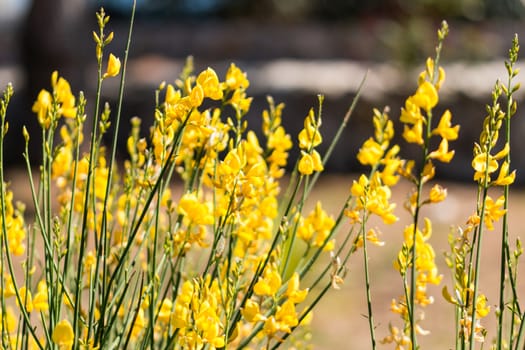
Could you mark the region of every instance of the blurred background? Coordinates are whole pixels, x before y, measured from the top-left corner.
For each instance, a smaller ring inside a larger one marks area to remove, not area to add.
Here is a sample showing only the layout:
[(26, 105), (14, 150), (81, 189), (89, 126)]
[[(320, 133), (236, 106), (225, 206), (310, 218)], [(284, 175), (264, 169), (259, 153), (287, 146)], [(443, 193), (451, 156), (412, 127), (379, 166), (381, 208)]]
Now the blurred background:
[[(266, 106), (266, 95), (273, 95), (276, 101), (286, 103), (284, 122), (292, 134), (298, 131), (310, 107), (317, 107), (317, 93), (325, 94), (323, 133), (327, 139), (334, 133), (366, 72), (368, 76), (362, 98), (342, 141), (328, 165), (328, 171), (343, 172), (358, 170), (354, 152), (371, 131), (372, 108), (391, 107), (391, 118), (397, 118), (405, 98), (414, 91), (418, 74), (427, 56), (433, 56), (437, 30), (444, 18), (451, 28), (441, 60), (448, 74), (438, 111), (451, 108), (454, 122), (462, 125), (461, 140), (452, 145), (458, 151), (454, 162), (442, 175), (462, 181), (471, 177), (470, 162), (473, 142), (478, 137), (491, 89), (497, 78), (506, 78), (503, 62), (514, 34), (522, 31), (525, 8), (522, 0), (280, 0), (138, 0), (137, 18), (130, 57), (128, 87), (125, 99), (124, 118), (136, 115), (146, 119), (153, 114), (155, 88), (162, 81), (170, 82), (176, 79), (187, 56), (193, 54), (197, 71), (211, 65), (222, 76), (231, 61), (246, 70), (252, 83), (248, 92), (255, 98), (250, 118), (252, 127), (258, 128), (260, 112)], [(50, 74), (55, 68), (70, 81), (74, 91), (83, 90), (90, 98), (94, 88), (94, 46), (90, 32), (96, 28), (95, 11), (102, 5), (112, 17), (109, 30), (115, 31), (116, 39), (108, 49), (122, 57), (131, 8), (131, 0), (90, 1), (86, 0), (0, 0), (0, 85), (14, 82), (16, 94), (10, 113), (17, 116), (11, 123), (12, 145), (19, 139), (21, 124), (27, 124), (38, 134), (30, 106), (42, 87), (48, 88)], [(525, 123), (516, 118), (514, 134), (525, 132)], [(107, 89), (106, 100), (115, 100), (116, 90)], [(525, 160), (514, 158), (516, 168), (525, 165)], [(18, 163), (20, 156), (13, 151), (10, 161)]]

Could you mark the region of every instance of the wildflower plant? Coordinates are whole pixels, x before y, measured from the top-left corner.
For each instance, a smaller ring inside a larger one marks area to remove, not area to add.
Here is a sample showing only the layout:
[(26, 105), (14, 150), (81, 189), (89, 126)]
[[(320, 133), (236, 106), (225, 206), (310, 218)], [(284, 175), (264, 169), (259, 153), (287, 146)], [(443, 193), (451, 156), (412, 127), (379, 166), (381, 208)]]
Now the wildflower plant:
[[(477, 182), (477, 204), (475, 212), (468, 219), (465, 226), (457, 228), (455, 235), (451, 234), (449, 238), (451, 251), (447, 256), (447, 265), (451, 268), (454, 285), (452, 294), (445, 286), (443, 293), (446, 299), (456, 306), (456, 316), (457, 328), (456, 341), (457, 347), (473, 349), (475, 342), (484, 342), (487, 332), (481, 321), (490, 311), (486, 296), (480, 292), (479, 283), (482, 241), (485, 229), (492, 231), (498, 221), (501, 221), (501, 263), (499, 304), (497, 306), (497, 332), (493, 348), (519, 348), (523, 335), (523, 317), (517, 291), (517, 272), (518, 260), (522, 252), (521, 243), (518, 237), (515, 250), (512, 254), (509, 242), (508, 211), (509, 187), (514, 183), (516, 171), (510, 171), (510, 143), (511, 117), (516, 113), (517, 104), (513, 96), (520, 86), (513, 82), (519, 71), (515, 66), (518, 57), (519, 45), (517, 35), (509, 52), (509, 60), (505, 62), (508, 79), (506, 84), (497, 81), (492, 92), (492, 104), (487, 107), (487, 115), (484, 121), (479, 140), (474, 146), (472, 165), (474, 172), (473, 180)], [(504, 97), (506, 107), (502, 109), (500, 101)], [(489, 192), (498, 194), (498, 198), (493, 200)], [(510, 288), (510, 297), (505, 292), (505, 288)], [(504, 335), (504, 328), (507, 328), (507, 336)], [(504, 137), (501, 143), (500, 134)]]
[[(137, 348), (216, 349), (227, 348), (278, 348), (294, 330), (297, 335), (286, 341), (298, 345), (304, 343), (300, 331), (307, 337), (312, 308), (339, 277), (343, 267), (326, 258), (325, 268), (309, 285), (305, 281), (315, 264), (323, 264), (321, 258), (334, 250), (336, 221), (319, 204), (310, 214), (303, 214), (304, 202), (327, 158), (322, 159), (316, 148), (321, 142), (321, 102), (318, 114), (311, 110), (298, 137), (301, 158), (296, 165), (289, 197), (280, 197), (281, 185), (293, 140), (281, 124), (283, 104), (276, 104), (269, 98), (269, 109), (262, 114), (262, 135), (258, 136), (249, 128), (246, 118), (252, 99), (247, 94), (249, 83), (245, 72), (232, 63), (222, 80), (211, 67), (194, 75), (191, 58), (175, 83), (160, 83), (155, 95), (154, 122), (144, 138), (141, 119), (131, 118), (131, 131), (126, 143), (129, 157), (120, 164), (115, 160), (127, 59), (131, 35), (122, 62), (114, 53), (106, 54), (114, 35), (105, 31), (110, 17), (101, 9), (97, 14), (98, 30), (93, 33), (98, 76), (93, 119), (87, 147), (84, 132), (87, 124), (86, 99), (82, 93), (76, 95), (66, 79), (57, 72), (52, 72), (50, 89), (41, 90), (32, 108), (41, 127), (43, 159), (38, 171), (39, 185), (32, 182), (34, 167), (29, 161), (29, 133), (24, 129), (26, 143), (25, 156), (35, 211), (35, 225), (25, 225), (22, 205), (15, 206), (0, 169), (2, 214), (1, 312), (2, 348), (76, 349)], [(119, 76), (121, 81), (116, 113), (100, 97), (106, 81)], [(13, 89), (9, 84), (2, 99), (2, 137), (7, 130), (6, 113)], [(305, 252), (304, 259), (296, 260), (298, 239), (302, 241)], [(23, 273), (14, 272), (15, 258), (22, 262)], [(104, 135), (111, 133), (112, 144), (103, 144)], [(325, 288), (312, 291), (318, 283)], [(176, 177), (182, 185), (173, 187)]]
[[(351, 255), (363, 252), (367, 314), (372, 349), (377, 345), (369, 261), (370, 244), (384, 246), (380, 228), (370, 226), (370, 218), (376, 216), (387, 226), (399, 220), (391, 189), (404, 177), (414, 186), (404, 206), (413, 221), (403, 231), (404, 241), (393, 265), (401, 277), (403, 295), (391, 301), (391, 310), (401, 318), (401, 329), (392, 323), (381, 343), (394, 345), (396, 349), (417, 349), (419, 336), (430, 333), (423, 328), (423, 309), (435, 300), (428, 292), (428, 285), (442, 283), (431, 239), (432, 221), (422, 215), (422, 207), (446, 200), (447, 190), (438, 184), (429, 185), (436, 173), (434, 162), (449, 163), (455, 154), (448, 144), (459, 137), (459, 126), (452, 123), (452, 114), (447, 110), (436, 120), (433, 116), (446, 73), (439, 64), (442, 44), (449, 30), (445, 22), (439, 31), (436, 57), (427, 60), (415, 93), (407, 98), (399, 119), (403, 127), (402, 138), (420, 149), (420, 159), (402, 159), (402, 147), (394, 141), (394, 123), (389, 108), (372, 110), (373, 136), (365, 140), (355, 157), (370, 170), (354, 179), (337, 215), (330, 214), (320, 201), (308, 210), (308, 199), (356, 105), (364, 81), (324, 155), (318, 149), (322, 142), (323, 96), (319, 96), (318, 109), (310, 109), (296, 138), (286, 132), (282, 122), (284, 105), (268, 97), (268, 109), (261, 114), (262, 132), (256, 135), (246, 119), (253, 99), (247, 94), (250, 83), (246, 73), (232, 63), (222, 78), (211, 68), (195, 73), (191, 57), (176, 82), (160, 82), (154, 94), (151, 123), (146, 129), (141, 119), (134, 116), (125, 144), (129, 157), (117, 162), (116, 152), (119, 136), (127, 60), (134, 20), (132, 15), (127, 47), (121, 59), (108, 51), (114, 35), (105, 31), (110, 17), (101, 9), (97, 14), (98, 29), (93, 34), (97, 67), (97, 85), (91, 121), (86, 114), (87, 99), (82, 92), (75, 93), (65, 77), (53, 71), (49, 87), (40, 91), (32, 107), (41, 129), (42, 160), (38, 167), (31, 163), (28, 145), (31, 135), (23, 128), (26, 145), (24, 152), (34, 211), (34, 224), (25, 223), (25, 205), (16, 203), (0, 166), (0, 239), (0, 324), (2, 349), (246, 349), (307, 348), (313, 311), (330, 289), (341, 289)], [(509, 187), (515, 180), (515, 171), (510, 171), (510, 118), (517, 111), (514, 99), (518, 43), (516, 37), (506, 66), (509, 76), (508, 85), (497, 83), (472, 163), (478, 188), (477, 209), (464, 226), (449, 236), (451, 251), (445, 259), (452, 272), (453, 288), (444, 287), (443, 295), (456, 309), (456, 348), (474, 347), (475, 341), (484, 341), (485, 331), (480, 321), (491, 311), (478, 285), (483, 228), (490, 230), (502, 219), (503, 227), (498, 327), (495, 348), (518, 348), (523, 343), (524, 315), (518, 300), (517, 262), (522, 252), (520, 241), (511, 253), (507, 224)], [(3, 159), (4, 136), (8, 130), (7, 111), (14, 89), (8, 84), (0, 101), (0, 165)], [(120, 77), (119, 99), (114, 107), (100, 101), (106, 80)], [(294, 164), (288, 160), (294, 141), (301, 154)], [(503, 195), (494, 200), (488, 192), (503, 187)], [(291, 168), (286, 189), (282, 187), (287, 168)], [(506, 135), (502, 146), (498, 142), (501, 128)], [(502, 110), (498, 101), (505, 96), (506, 110)], [(344, 222), (348, 232), (338, 233)]]
[[(414, 187), (404, 207), (411, 214), (412, 222), (403, 229), (404, 241), (394, 266), (402, 278), (404, 295), (391, 301), (391, 311), (400, 315), (403, 322), (402, 330), (391, 324), (389, 328), (390, 334), (381, 341), (385, 343), (394, 343), (399, 348), (417, 348), (417, 334), (423, 335), (428, 332), (421, 327), (421, 322), (424, 318), (423, 308), (435, 301), (428, 293), (428, 284), (440, 284), (442, 277), (439, 273), (435, 259), (435, 253), (430, 241), (432, 233), (432, 221), (428, 218), (421, 218), (421, 210), (423, 206), (442, 201), (446, 198), (446, 190), (436, 183), (426, 195), (423, 186), (435, 177), (434, 160), (449, 164), (455, 152), (449, 149), (448, 142), (457, 139), (459, 126), (451, 126), (451, 114), (447, 109), (436, 124), (433, 118), (433, 112), (439, 101), (439, 90), (445, 78), (445, 73), (439, 62), (443, 42), (448, 33), (448, 26), (444, 21), (438, 33), (438, 45), (436, 49), (436, 58), (427, 58), (425, 70), (419, 75), (417, 91), (407, 98), (401, 112), (400, 121), (403, 125), (403, 140), (416, 145), (421, 149), (421, 159), (418, 164), (415, 160), (405, 160), (398, 166), (398, 172), (412, 183)], [(439, 140), (439, 146), (433, 150), (431, 142), (436, 136)]]

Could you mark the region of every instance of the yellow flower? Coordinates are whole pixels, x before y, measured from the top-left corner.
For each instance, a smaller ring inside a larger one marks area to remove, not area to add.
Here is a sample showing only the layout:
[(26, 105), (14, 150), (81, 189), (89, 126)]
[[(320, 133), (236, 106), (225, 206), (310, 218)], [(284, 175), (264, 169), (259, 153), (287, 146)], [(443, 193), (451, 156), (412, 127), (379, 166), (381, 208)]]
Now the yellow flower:
[(210, 98), (214, 100), (220, 100), (223, 96), (223, 92), (221, 88), (219, 80), (215, 71), (211, 68), (207, 68), (207, 69), (199, 74), (197, 78), (197, 82), (202, 88), (204, 92), (204, 97)]
[(49, 309), (48, 300), (48, 296), (46, 282), (42, 279), (38, 284), (37, 288), (37, 292), (34, 297), (33, 301), (33, 305), (34, 309), (38, 312), (46, 311)]
[(5, 279), (4, 283), (3, 296), (6, 298), (8, 298), (16, 295), (16, 290), (11, 275), (10, 276), (9, 274), (4, 277)]
[(496, 159), (492, 156), (484, 152), (479, 154), (475, 156), (472, 162), (472, 166), (475, 171), (474, 177), (474, 181), (483, 181), (485, 174), (489, 175), (494, 172), (498, 169), (498, 163)]
[(481, 318), (486, 317), (490, 311), (490, 307), (487, 303), (487, 299), (485, 295), (482, 294), (477, 297), (476, 304), (476, 316), (478, 319)]
[(356, 197), (360, 197), (364, 195), (368, 189), (369, 183), (368, 178), (364, 175), (363, 174), (359, 177), (358, 181), (353, 180), (353, 183), (351, 187), (351, 192), (352, 196)]
[[(9, 305), (3, 312), (0, 312), (0, 320), (1, 328), (4, 334), (6, 334), (4, 332), (12, 333), (16, 331), (17, 326), (17, 322), (12, 309)], [(5, 311), (5, 318), (3, 318), (3, 315)], [(14, 348), (16, 347), (11, 347)]]
[(422, 174), (422, 182), (425, 183), (434, 178), (436, 169), (431, 160), (429, 160), (424, 166)]
[(136, 317), (132, 326), (131, 335), (132, 339), (136, 339), (140, 334), (147, 324), (147, 320), (145, 318), (144, 313), (144, 309), (140, 308), (137, 313), (137, 317)]
[(277, 310), (275, 314), (276, 321), (282, 325), (280, 327), (282, 331), (289, 333), (291, 332), (291, 327), (294, 327), (298, 325), (298, 320), (297, 313), (295, 308), (295, 304), (290, 300), (286, 300), (281, 306), (277, 307)]
[(503, 149), (495, 155), (494, 154), (494, 158), (497, 160), (503, 159), (510, 151), (510, 147), (509, 143), (506, 143)]
[(59, 115), (63, 115), (64, 117), (73, 118), (76, 116), (75, 99), (74, 95), (72, 94), (70, 85), (68, 81), (62, 77), (58, 77), (58, 72), (54, 71), (52, 80), (53, 82), (53, 90), (56, 95), (56, 99), (60, 106), (59, 111)]
[(169, 299), (167, 298), (163, 300), (158, 313), (158, 318), (160, 322), (165, 323), (169, 322), (171, 315), (173, 307), (173, 302)]
[(363, 145), (360, 149), (358, 153), (357, 158), (362, 165), (368, 165), (372, 166), (376, 165), (380, 161), (382, 157), (384, 152), (380, 144), (376, 142), (373, 138), (370, 138), (365, 141)]
[[(425, 81), (434, 81), (435, 79), (434, 72), (435, 68), (435, 64), (434, 60), (430, 57), (428, 57), (426, 63), (426, 68), (419, 76), (418, 80), (419, 84), (423, 83)], [(444, 69), (440, 66), (438, 68), (438, 74), (437, 81), (434, 86), (435, 86), (437, 90), (439, 90), (445, 79), (445, 73)]]
[(333, 240), (326, 242), (336, 221), (323, 210), (320, 202), (317, 202), (315, 209), (310, 213), (306, 219), (301, 218), (297, 232), (297, 236), (310, 245), (311, 244), (317, 247), (324, 247), (325, 252), (334, 249), (334, 242)]
[(436, 184), (431, 188), (430, 193), (430, 202), (435, 203), (441, 202), (442, 201), (446, 198), (447, 194), (447, 190), (438, 184)]
[(220, 336), (221, 330), (221, 326), (220, 321), (216, 313), (216, 305), (212, 305), (209, 300), (203, 300), (199, 306), (199, 310), (195, 316), (195, 325), (198, 330), (202, 332), (202, 336), (203, 340), (209, 343), (216, 348), (222, 348), (224, 345), (224, 336)]
[(490, 196), (487, 196), (485, 203), (485, 224), (488, 230), (493, 230), (494, 228), (493, 223), (499, 220), (506, 212), (503, 208), (504, 202), (505, 201), (504, 196), (500, 196), (495, 202)]
[(281, 126), (279, 126), (274, 132), (269, 135), (267, 144), (268, 148), (272, 149), (287, 150), (291, 148), (292, 146), (292, 141), (290, 135), (286, 133), (285, 129)]
[(292, 276), (288, 282), (287, 290), (285, 294), (288, 298), (288, 300), (289, 300), (296, 304), (302, 302), (306, 297), (308, 293), (308, 289), (300, 290), (299, 289), (300, 280), (299, 279), (299, 274), (295, 271)]
[(509, 174), (509, 165), (506, 161), (501, 165), (500, 170), (498, 177), (492, 184), (494, 185), (503, 186), (512, 184), (515, 180), (516, 170), (512, 171), (513, 172)]
[(246, 97), (246, 93), (244, 91), (240, 90), (235, 90), (229, 102), (234, 108), (243, 112), (247, 112), (250, 108), (251, 102), (252, 102), (252, 98), (250, 97)]
[(178, 209), (179, 213), (184, 215), (188, 218), (190, 222), (195, 224), (200, 225), (212, 224), (214, 220), (212, 215), (211, 210), (206, 203), (200, 202), (195, 192), (184, 194), (182, 198), (180, 199)]
[(381, 186), (375, 191), (373, 191), (371, 195), (372, 199), (367, 204), (366, 209), (373, 213), (377, 215), (382, 219), (385, 224), (392, 224), (397, 222), (398, 218), (393, 212), (396, 206), (396, 203), (388, 203), (391, 196), (391, 190), (386, 186)]
[(176, 90), (172, 84), (168, 84), (166, 88), (165, 103), (171, 105), (175, 104), (176, 103), (180, 100), (181, 96), (181, 94), (180, 90)]
[(196, 84), (191, 91), (189, 97), (190, 105), (193, 107), (197, 107), (201, 105), (203, 101), (204, 97), (204, 91), (202, 87), (198, 84)]
[(43, 89), (39, 93), (37, 99), (32, 107), (32, 111), (37, 114), (37, 117), (40, 124), (45, 127), (48, 127), (51, 121), (50, 118), (50, 111), (52, 103), (52, 96), (47, 90)]
[(449, 110), (446, 110), (443, 114), (437, 127), (432, 132), (433, 135), (440, 135), (443, 139), (447, 139), (449, 141), (455, 140), (458, 138), (459, 130), (460, 126), (458, 125), (451, 127), (451, 114)]
[(413, 98), (413, 102), (419, 107), (423, 109), (427, 112), (437, 105), (439, 99), (437, 91), (435, 87), (430, 82), (426, 81), (420, 84)]
[(396, 326), (389, 325), (390, 334), (380, 341), (383, 344), (390, 344), (392, 343), (396, 345), (395, 349), (400, 350), (411, 349), (412, 347), (411, 341), (409, 336), (400, 331)]
[(307, 152), (302, 151), (302, 156), (299, 162), (298, 167), (298, 171), (303, 175), (311, 175), (315, 171), (323, 171), (324, 169), (319, 153), (315, 150), (312, 150), (311, 154), (305, 153)]
[(246, 73), (240, 69), (232, 62), (226, 74), (226, 78), (225, 82), (229, 89), (234, 90), (241, 88), (242, 89), (246, 89), (249, 85), (249, 81), (246, 76)]
[(265, 321), (263, 329), (264, 333), (269, 336), (272, 336), (280, 330), (280, 325), (276, 320), (274, 316), (271, 316)]
[(428, 155), (429, 158), (436, 159), (444, 163), (449, 163), (452, 159), (455, 153), (455, 151), (454, 150), (450, 151), (448, 149), (448, 140), (445, 138), (443, 138), (437, 150), (432, 152)]
[(420, 108), (416, 104), (412, 95), (406, 99), (405, 104), (401, 111), (400, 122), (408, 124), (414, 124), (424, 119), (421, 113)]
[(415, 143), (421, 145), (424, 143), (423, 136), (422, 138), (423, 130), (423, 120), (418, 120), (411, 128), (407, 125), (404, 126), (404, 130), (402, 135), (405, 140), (409, 143)]
[(109, 55), (109, 56), (107, 69), (103, 76), (103, 80), (104, 79), (108, 77), (113, 77), (117, 76), (120, 72), (121, 64), (120, 60), (112, 54)]
[[(47, 129), (51, 124), (53, 118), (58, 118), (61, 116), (72, 118), (76, 116), (75, 98), (71, 91), (69, 83), (63, 78), (58, 76), (58, 71), (53, 71), (51, 79), (53, 94), (45, 90), (41, 90), (35, 102), (32, 107), (32, 111), (37, 114), (38, 121), (42, 127)], [(56, 114), (52, 113), (54, 104), (57, 107)]]
[(73, 345), (74, 341), (74, 336), (73, 329), (71, 325), (68, 320), (65, 319), (56, 324), (52, 334), (52, 339), (54, 343), (58, 345), (61, 350), (71, 349)]
[[(380, 240), (377, 231), (373, 229), (370, 229), (366, 234), (366, 239), (373, 244), (379, 246), (384, 246), (385, 242)], [(359, 235), (357, 242), (354, 244), (359, 248), (363, 246), (363, 239), (362, 235)]]
[(70, 146), (61, 146), (57, 151), (53, 159), (52, 164), (52, 178), (55, 179), (61, 178), (61, 181), (57, 181), (58, 185), (62, 188), (66, 183), (63, 178), (67, 178), (70, 174), (71, 167), (73, 162), (73, 155), (72, 150)]
[(304, 127), (301, 131), (298, 136), (299, 142), (299, 147), (302, 149), (308, 150), (319, 145), (322, 141), (322, 137), (319, 131), (317, 123), (315, 120), (315, 117), (313, 109), (310, 109), (309, 113), (306, 117), (304, 121)]
[(264, 273), (264, 277), (259, 277), (258, 281), (254, 287), (254, 292), (259, 295), (263, 296), (267, 295), (268, 296), (274, 296), (277, 292), (281, 286), (282, 282), (281, 277), (278, 271), (273, 268), (267, 268)]
[(257, 322), (265, 319), (265, 317), (260, 313), (259, 304), (254, 301), (250, 299), (248, 299), (245, 304), (244, 308), (241, 311), (242, 314), (246, 321), (251, 322)]

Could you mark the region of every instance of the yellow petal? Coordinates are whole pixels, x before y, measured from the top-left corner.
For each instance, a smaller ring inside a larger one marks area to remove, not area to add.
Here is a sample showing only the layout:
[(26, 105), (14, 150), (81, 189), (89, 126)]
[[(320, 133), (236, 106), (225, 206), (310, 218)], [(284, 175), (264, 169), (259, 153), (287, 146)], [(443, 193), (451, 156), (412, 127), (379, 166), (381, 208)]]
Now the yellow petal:
[(71, 349), (74, 341), (74, 336), (73, 329), (69, 321), (64, 319), (58, 323), (53, 331), (52, 335), (52, 339), (54, 343), (60, 346), (60, 348)]
[(103, 78), (112, 77), (116, 76), (120, 73), (121, 64), (120, 60), (112, 54), (111, 53), (108, 60), (108, 64), (106, 73), (104, 73)]

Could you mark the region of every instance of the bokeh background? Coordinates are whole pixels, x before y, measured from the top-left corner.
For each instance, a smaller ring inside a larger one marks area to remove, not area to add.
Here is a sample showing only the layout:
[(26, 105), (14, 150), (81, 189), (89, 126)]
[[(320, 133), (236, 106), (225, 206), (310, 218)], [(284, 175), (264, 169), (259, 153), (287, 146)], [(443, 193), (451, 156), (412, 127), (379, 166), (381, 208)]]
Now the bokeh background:
[[(317, 93), (325, 94), (323, 129), (328, 138), (334, 132), (352, 99), (359, 83), (368, 70), (368, 76), (362, 98), (335, 156), (328, 165), (328, 171), (343, 172), (359, 170), (354, 152), (369, 134), (372, 108), (390, 107), (395, 119), (404, 100), (415, 88), (417, 76), (426, 57), (434, 54), (436, 31), (443, 19), (448, 20), (451, 30), (441, 60), (448, 73), (439, 108), (452, 110), (454, 120), (463, 125), (461, 141), (454, 143), (458, 156), (442, 175), (464, 181), (471, 177), (470, 163), (472, 144), (478, 136), (492, 87), (497, 78), (506, 78), (503, 63), (514, 34), (522, 32), (525, 9), (522, 0), (258, 0), (138, 0), (137, 18), (132, 48), (124, 115), (128, 119), (136, 114), (145, 119), (153, 114), (154, 89), (162, 81), (172, 81), (176, 79), (187, 56), (194, 55), (196, 70), (212, 66), (222, 75), (232, 61), (247, 71), (252, 84), (249, 91), (255, 98), (250, 118), (252, 127), (258, 127), (260, 112), (266, 105), (266, 95), (273, 95), (276, 101), (286, 103), (284, 122), (292, 134), (300, 129), (304, 117), (311, 106), (317, 108)], [(74, 91), (82, 90), (90, 97), (94, 88), (94, 45), (90, 35), (96, 24), (94, 12), (103, 5), (112, 16), (109, 29), (115, 31), (116, 41), (108, 48), (122, 57), (132, 0), (50, 0), (42, 1), (20, 0), (0, 0), (0, 85), (12, 81), (17, 92), (12, 108), (17, 116), (16, 123), (11, 122), (13, 143), (19, 138), (21, 123), (36, 128), (30, 107), (39, 90), (48, 86), (50, 73), (56, 68), (71, 81)], [(525, 123), (516, 118), (513, 133), (519, 135), (525, 132)], [(525, 166), (525, 160), (515, 153), (514, 164), (518, 167)], [(114, 91), (109, 91), (105, 99), (114, 100)], [(14, 153), (9, 156), (15, 163), (20, 157)]]
[[(251, 83), (248, 93), (254, 98), (248, 123), (256, 130), (260, 124), (260, 113), (266, 106), (266, 95), (272, 95), (276, 101), (286, 103), (282, 122), (293, 136), (297, 134), (309, 109), (318, 107), (317, 94), (325, 94), (322, 130), (327, 147), (350, 103), (362, 78), (368, 72), (362, 98), (327, 168), (327, 175), (314, 195), (335, 215), (344, 201), (354, 174), (360, 170), (355, 157), (358, 148), (371, 133), (372, 108), (390, 107), (392, 119), (396, 120), (406, 97), (412, 93), (426, 57), (434, 54), (436, 32), (442, 20), (448, 20), (450, 31), (442, 56), (442, 64), (447, 72), (447, 79), (441, 91), (438, 113), (450, 108), (454, 123), (461, 123), (460, 140), (451, 144), (457, 154), (452, 163), (438, 170), (438, 176), (449, 189), (447, 202), (425, 212), (435, 223), (435, 247), (440, 267), (445, 268), (442, 253), (447, 247), (447, 232), (451, 224), (463, 224), (475, 205), (475, 188), (470, 184), (472, 147), (479, 134), (492, 87), (498, 78), (506, 80), (504, 62), (514, 34), (523, 34), (525, 13), (524, 0), (143, 0), (139, 0), (130, 58), (123, 114), (125, 120), (135, 116), (151, 119), (154, 109), (154, 89), (163, 81), (171, 82), (177, 78), (187, 57), (192, 54), (197, 71), (212, 65), (222, 77), (231, 61), (246, 70)], [(109, 26), (117, 38), (108, 48), (122, 58), (129, 21), (131, 0), (94, 1), (82, 0), (0, 0), (0, 86), (13, 82), (16, 93), (11, 107), (6, 157), (14, 168), (21, 163), (22, 125), (27, 125), (32, 135), (39, 135), (31, 106), (40, 89), (49, 86), (50, 73), (56, 69), (70, 81), (74, 91), (83, 90), (89, 99), (94, 94), (95, 58), (91, 32), (96, 28), (95, 11), (102, 5), (112, 17)], [(314, 319), (314, 345), (321, 349), (369, 349), (366, 314), (361, 257), (357, 255), (349, 264), (349, 276), (342, 290), (323, 302)], [(401, 283), (391, 267), (401, 243), (401, 233), (408, 218), (401, 214), (402, 220), (391, 228), (380, 227), (387, 245), (372, 252), (371, 264), (378, 337), (386, 335), (388, 322), (397, 319), (388, 312), (391, 297), (399, 295)], [(440, 288), (435, 288), (436, 304), (430, 307), (426, 324), (434, 333), (420, 344), (427, 349), (453, 348), (452, 308), (441, 301)], [(513, 123), (513, 168), (518, 169), (518, 184), (525, 182), (525, 152), (519, 152), (524, 146), (525, 120), (519, 108)], [(498, 279), (498, 233), (490, 234), (485, 249), (488, 254), (483, 266), (482, 282), (492, 287)], [(513, 235), (520, 233), (522, 225), (518, 217), (525, 208), (525, 196), (518, 186), (512, 203), (516, 217), (511, 222)], [(393, 193), (400, 207), (410, 189), (403, 184)], [(116, 100), (116, 90), (109, 86), (103, 98), (109, 101)], [(485, 290), (492, 305), (496, 303), (496, 292)], [(409, 158), (413, 149), (406, 147), (403, 154)], [(36, 146), (32, 151), (34, 159), (39, 155)], [(517, 98), (520, 105), (523, 95), (518, 91)]]

